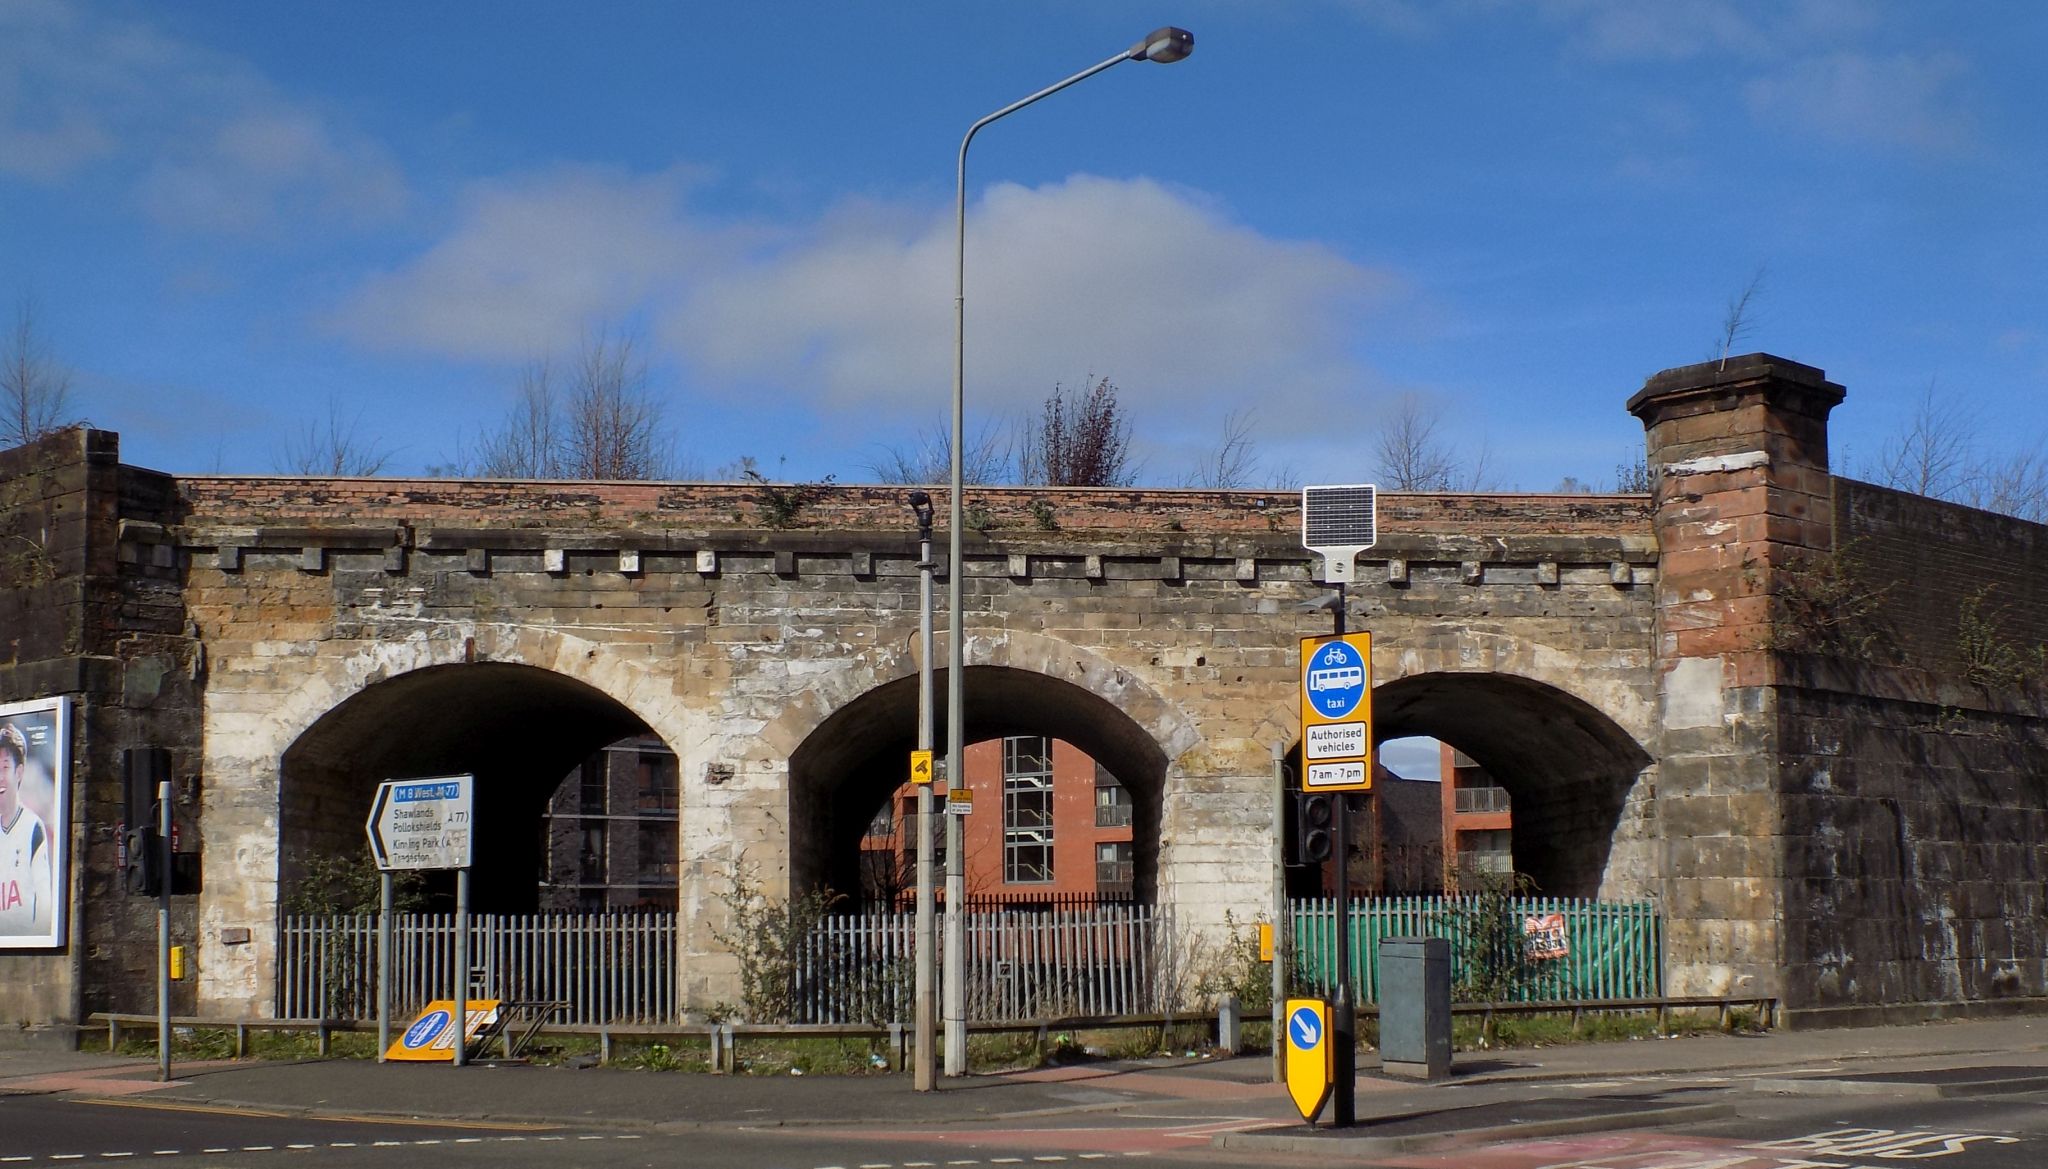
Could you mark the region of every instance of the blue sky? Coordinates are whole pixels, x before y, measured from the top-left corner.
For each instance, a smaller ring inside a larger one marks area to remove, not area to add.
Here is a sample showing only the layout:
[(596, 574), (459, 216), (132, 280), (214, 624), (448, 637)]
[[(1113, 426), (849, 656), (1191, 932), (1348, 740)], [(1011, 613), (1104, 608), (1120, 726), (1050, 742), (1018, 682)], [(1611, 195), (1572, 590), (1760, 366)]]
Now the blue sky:
[(2038, 79), (2048, 5), (1587, 0), (928, 3), (102, 3), (0, 0), (0, 300), (32, 297), (51, 348), (73, 366), (79, 412), (122, 434), (126, 461), (176, 471), (271, 471), (287, 437), (336, 406), (405, 473), (446, 461), (506, 411), (522, 364), (604, 328), (638, 337), (682, 453), (706, 472), (747, 454), (782, 476), (862, 481), (881, 447), (944, 421), (949, 393), (952, 163), (973, 119), (1120, 50), (1162, 22), (1193, 29), (1197, 52), (1179, 65), (1127, 63), (984, 131), (970, 160), (969, 424), (1030, 409), (1058, 383), (1110, 376), (1139, 427), (1145, 480), (1179, 484), (1234, 411), (1251, 409), (1267, 475), (1317, 483), (1368, 478), (1367, 436), (1400, 394), (1419, 394), (1500, 489), (1548, 490), (1566, 475), (1598, 483), (1641, 447), (1623, 400), (1656, 370), (1712, 357), (1727, 304), (1763, 271), (1741, 343), (1821, 366), (1850, 389), (1835, 426), (1838, 469), (1872, 458), (1930, 385), (1974, 411), (1986, 449), (2001, 452), (2048, 437), (2048, 132)]

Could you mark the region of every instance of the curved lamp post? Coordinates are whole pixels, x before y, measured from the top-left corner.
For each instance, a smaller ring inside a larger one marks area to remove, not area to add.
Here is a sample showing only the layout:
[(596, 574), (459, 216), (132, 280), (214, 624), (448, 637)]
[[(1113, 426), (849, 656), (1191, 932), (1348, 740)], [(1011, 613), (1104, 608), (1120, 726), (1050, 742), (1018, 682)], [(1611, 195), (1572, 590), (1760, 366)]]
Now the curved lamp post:
[[(947, 565), (948, 631), (946, 773), (949, 786), (964, 785), (964, 636), (962, 606), (963, 453), (964, 435), (964, 265), (967, 150), (978, 131), (991, 123), (1129, 59), (1173, 64), (1192, 53), (1195, 39), (1189, 31), (1169, 26), (1157, 29), (1125, 51), (983, 117), (970, 125), (959, 150), (956, 192), (955, 314), (949, 510), (949, 559)], [(966, 1073), (964, 1004), (964, 877), (960, 817), (948, 816), (946, 939), (944, 964), (945, 1074), (957, 1076)]]

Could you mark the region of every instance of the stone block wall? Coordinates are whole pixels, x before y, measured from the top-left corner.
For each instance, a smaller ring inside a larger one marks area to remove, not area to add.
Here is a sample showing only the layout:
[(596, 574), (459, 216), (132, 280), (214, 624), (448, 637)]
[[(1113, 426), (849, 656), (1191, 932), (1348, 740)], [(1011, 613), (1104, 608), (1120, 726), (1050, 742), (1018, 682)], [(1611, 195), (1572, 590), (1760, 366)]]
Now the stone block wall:
[(1800, 578), (1819, 598), (1796, 607), (1799, 616), (1839, 619), (1843, 628), (1823, 644), (1795, 629), (1781, 700), (1786, 819), (1789, 827), (1788, 997), (1809, 1019), (1852, 1022), (2008, 1009), (2048, 997), (2048, 947), (2039, 925), (2048, 917), (2048, 700), (2048, 527), (1844, 479), (1834, 480), (1831, 514), (1838, 552), (1822, 579)]
[[(177, 556), (163, 535), (171, 503), (168, 479), (120, 467), (116, 435), (75, 428), (0, 454), (0, 702), (60, 696), (70, 699), (72, 721), (67, 941), (59, 951), (0, 952), (0, 1024), (31, 1023), (32, 1031), (0, 1034), (0, 1042), (69, 1043), (69, 1026), (94, 1010), (143, 1010), (155, 1007), (156, 901), (124, 891), (117, 861), (119, 829), (128, 815), (122, 769), (125, 750), (149, 747), (169, 749), (177, 790), (181, 848), (196, 850), (201, 830), (190, 803), (197, 766), (196, 646), (185, 634)], [(174, 938), (191, 941), (193, 895), (173, 897)], [(173, 1009), (190, 1009), (192, 987), (190, 981), (173, 987)]]

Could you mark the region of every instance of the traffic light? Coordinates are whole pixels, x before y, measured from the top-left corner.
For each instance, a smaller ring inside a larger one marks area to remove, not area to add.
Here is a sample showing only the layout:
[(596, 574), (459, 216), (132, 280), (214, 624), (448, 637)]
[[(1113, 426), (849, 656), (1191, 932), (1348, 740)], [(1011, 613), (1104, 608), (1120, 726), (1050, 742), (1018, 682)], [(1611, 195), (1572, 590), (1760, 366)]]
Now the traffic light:
[(1299, 864), (1321, 864), (1331, 857), (1334, 844), (1334, 797), (1331, 793), (1299, 792), (1296, 796), (1296, 856)]
[(127, 828), (124, 840), (124, 884), (129, 892), (155, 896), (160, 892), (162, 875), (159, 858), (161, 836), (153, 827)]

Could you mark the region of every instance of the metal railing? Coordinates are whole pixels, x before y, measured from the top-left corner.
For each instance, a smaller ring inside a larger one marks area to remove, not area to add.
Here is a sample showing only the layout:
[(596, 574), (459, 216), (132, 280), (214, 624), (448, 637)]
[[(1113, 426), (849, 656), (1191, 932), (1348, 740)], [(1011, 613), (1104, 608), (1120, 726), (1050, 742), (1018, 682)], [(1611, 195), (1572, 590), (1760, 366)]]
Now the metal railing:
[[(1662, 924), (1654, 904), (1603, 902), (1581, 899), (1521, 897), (1492, 902), (1491, 909), (1509, 914), (1518, 926), (1526, 964), (1510, 998), (1516, 1002), (1654, 999), (1662, 994)], [(1362, 1002), (1378, 1001), (1378, 941), (1390, 937), (1440, 937), (1451, 941), (1453, 986), (1463, 983), (1473, 956), (1465, 938), (1478, 926), (1475, 917), (1489, 908), (1487, 898), (1450, 896), (1380, 897), (1352, 901), (1351, 934), (1357, 998)], [(1328, 989), (1335, 962), (1335, 902), (1331, 897), (1291, 901), (1298, 983)]]
[[(1014, 909), (969, 911), (965, 922), (967, 1007), (970, 1020), (1009, 1021), (1060, 1015), (1121, 1015), (1166, 1009), (1166, 917), (1154, 907), (1135, 904), (1099, 904), (1039, 911)], [(908, 1019), (912, 1012), (914, 913), (875, 912), (830, 918), (819, 925), (797, 956), (791, 1008), (792, 1021), (802, 1023), (855, 1023)]]
[(1455, 812), (1460, 813), (1495, 813), (1512, 811), (1511, 797), (1506, 789), (1495, 786), (1460, 787), (1455, 790)]
[[(671, 1023), (679, 1018), (676, 989), (677, 919), (673, 912), (579, 913), (474, 916), (470, 924), (472, 991), (479, 997), (563, 1003), (555, 1021), (574, 1024)], [(284, 1018), (368, 1019), (376, 1017), (377, 916), (287, 916), (280, 921), (276, 1012)], [(393, 919), (393, 1013), (410, 1013), (431, 1000), (451, 997), (456, 987), (453, 914), (399, 914)]]

